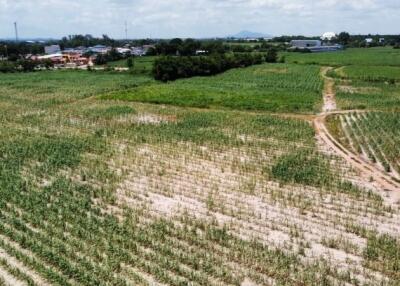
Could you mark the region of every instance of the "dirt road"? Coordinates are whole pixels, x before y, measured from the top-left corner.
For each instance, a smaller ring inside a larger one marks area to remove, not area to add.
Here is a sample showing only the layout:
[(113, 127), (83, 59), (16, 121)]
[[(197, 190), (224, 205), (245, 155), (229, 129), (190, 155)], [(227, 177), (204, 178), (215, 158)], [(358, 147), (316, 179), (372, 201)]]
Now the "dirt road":
[(322, 110), (324, 111), (316, 117), (313, 122), (316, 134), (321, 140), (325, 144), (334, 152), (351, 164), (351, 166), (360, 172), (361, 177), (365, 180), (365, 185), (373, 185), (386, 194), (390, 201), (395, 202), (400, 202), (400, 184), (397, 180), (381, 170), (376, 166), (371, 163), (366, 161), (359, 156), (346, 149), (346, 148), (331, 135), (325, 124), (327, 116), (331, 115), (358, 112), (364, 112), (366, 111), (352, 110), (341, 111), (337, 109), (335, 97), (334, 80), (326, 74), (333, 68), (329, 67), (325, 67), (321, 69), (321, 75), (324, 80), (323, 100), (324, 104)]

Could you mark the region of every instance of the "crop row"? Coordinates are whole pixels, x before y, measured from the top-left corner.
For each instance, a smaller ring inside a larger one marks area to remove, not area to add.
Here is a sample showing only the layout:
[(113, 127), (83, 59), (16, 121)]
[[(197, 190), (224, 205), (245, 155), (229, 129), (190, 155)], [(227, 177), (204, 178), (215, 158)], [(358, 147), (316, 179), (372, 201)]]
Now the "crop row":
[(399, 131), (398, 127), (400, 123), (400, 116), (396, 113), (371, 112), (369, 113), (352, 113), (348, 115), (343, 115), (337, 116), (336, 123), (341, 130), (336, 132), (341, 134), (340, 140), (346, 145), (353, 149), (353, 152), (360, 154), (370, 161), (379, 165), (387, 172), (397, 176), (400, 171), (400, 164)]

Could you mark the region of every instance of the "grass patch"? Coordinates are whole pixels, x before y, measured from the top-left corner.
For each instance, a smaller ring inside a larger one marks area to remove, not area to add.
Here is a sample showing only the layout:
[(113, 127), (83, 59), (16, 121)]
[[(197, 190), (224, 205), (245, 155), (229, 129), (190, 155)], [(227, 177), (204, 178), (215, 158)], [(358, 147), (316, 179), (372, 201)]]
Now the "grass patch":
[(286, 183), (291, 183), (302, 184), (319, 187), (329, 185), (333, 179), (333, 175), (330, 170), (328, 161), (314, 152), (306, 151), (299, 151), (294, 153), (281, 156), (272, 168), (270, 172), (273, 178)]

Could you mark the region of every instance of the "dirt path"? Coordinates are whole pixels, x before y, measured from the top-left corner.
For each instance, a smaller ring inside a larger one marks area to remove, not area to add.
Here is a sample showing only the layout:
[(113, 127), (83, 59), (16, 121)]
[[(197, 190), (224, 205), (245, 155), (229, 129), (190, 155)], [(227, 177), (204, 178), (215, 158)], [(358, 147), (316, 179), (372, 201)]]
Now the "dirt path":
[(338, 114), (344, 114), (356, 112), (364, 112), (366, 111), (352, 110), (343, 111), (337, 110), (336, 100), (335, 99), (334, 80), (326, 74), (333, 68), (329, 67), (325, 67), (321, 69), (321, 75), (324, 79), (323, 102), (323, 112), (316, 117), (313, 122), (316, 134), (324, 144), (347, 161), (354, 168), (359, 171), (361, 176), (365, 181), (366, 186), (376, 187), (387, 195), (391, 202), (395, 203), (400, 201), (400, 183), (396, 179), (385, 173), (376, 166), (348, 150), (331, 135), (325, 124), (327, 116)]
[(337, 108), (335, 97), (334, 84), (335, 84), (333, 79), (327, 76), (327, 73), (332, 70), (334, 69), (330, 67), (325, 67), (321, 69), (321, 74), (324, 80), (323, 102), (323, 112), (330, 112), (336, 110)]

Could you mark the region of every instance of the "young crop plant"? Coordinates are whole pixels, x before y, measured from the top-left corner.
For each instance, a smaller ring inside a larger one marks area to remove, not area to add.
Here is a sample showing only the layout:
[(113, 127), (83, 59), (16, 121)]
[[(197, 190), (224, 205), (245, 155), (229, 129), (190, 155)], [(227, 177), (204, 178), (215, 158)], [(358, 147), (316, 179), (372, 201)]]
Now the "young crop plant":
[(400, 118), (397, 112), (370, 112), (368, 113), (345, 115), (339, 115), (329, 118), (330, 123), (329, 128), (338, 140), (346, 146), (351, 146), (354, 152), (366, 157), (384, 171), (395, 177), (399, 177), (400, 167), (399, 165), (400, 151), (398, 147), (398, 127), (400, 123)]
[[(11, 285), (187, 285), (397, 285), (397, 256), (400, 208), (337, 154), (319, 141), (312, 123), (321, 107), (323, 82), (318, 65), (268, 64), (236, 69), (211, 77), (195, 77), (164, 84), (153, 80), (148, 74), (135, 71), (144, 59), (137, 58), (132, 73), (97, 71), (47, 71), (28, 74), (0, 74), (0, 284)], [(327, 116), (333, 137), (346, 141), (348, 150), (361, 150), (357, 156), (373, 154), (377, 165), (389, 164), (391, 175), (396, 176), (399, 119), (396, 112), (371, 111), (362, 113), (358, 111)], [(397, 86), (387, 85), (394, 93)]]
[(367, 246), (364, 251), (364, 258), (366, 263), (373, 269), (381, 271), (387, 275), (392, 278), (394, 283), (400, 283), (400, 243), (397, 238), (391, 236), (386, 234), (382, 235), (376, 234), (371, 234), (368, 238)]

